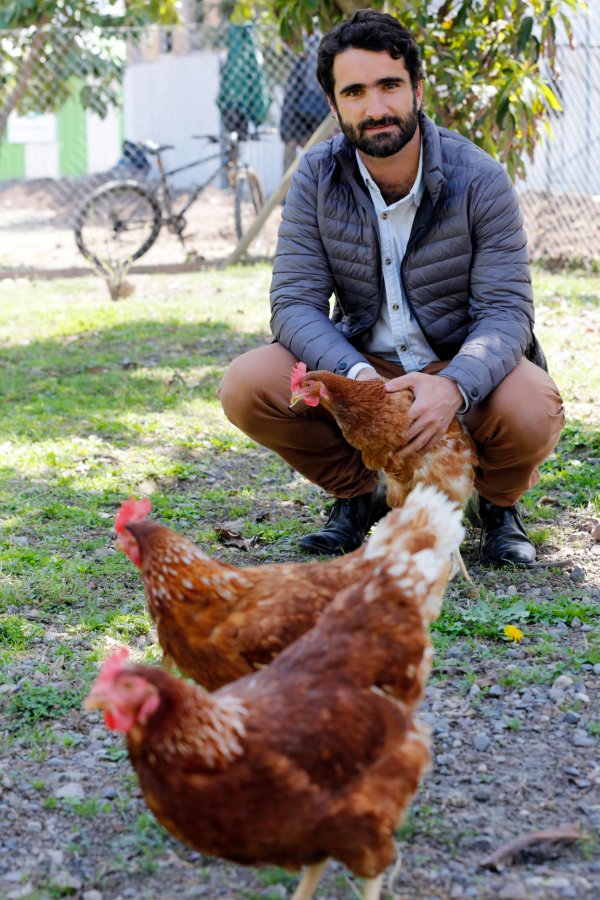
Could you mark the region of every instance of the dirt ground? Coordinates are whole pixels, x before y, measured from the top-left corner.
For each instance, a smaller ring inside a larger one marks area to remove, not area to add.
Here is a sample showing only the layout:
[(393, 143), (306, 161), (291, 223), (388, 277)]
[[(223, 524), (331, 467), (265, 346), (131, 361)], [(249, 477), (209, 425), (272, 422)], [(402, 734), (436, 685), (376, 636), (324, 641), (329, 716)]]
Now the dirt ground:
[[(76, 248), (73, 232), (74, 214), (89, 192), (107, 178), (90, 176), (84, 179), (45, 179), (0, 183), (0, 274), (14, 274), (15, 270), (54, 270), (89, 269), (89, 265)], [(590, 265), (593, 260), (600, 260), (600, 199), (595, 197), (571, 196), (528, 190), (521, 197), (532, 260), (560, 267), (574, 263)], [(185, 249), (164, 227), (151, 250), (136, 262), (136, 266), (164, 266), (183, 263), (192, 251), (200, 262), (225, 260), (236, 244), (232, 195), (225, 190), (210, 186), (185, 215), (188, 221)], [(273, 256), (281, 210), (278, 206), (269, 219), (263, 232), (249, 249), (249, 256)]]
[[(523, 643), (499, 645), (476, 639), (459, 639), (445, 652), (437, 653), (435, 673), (426, 693), (421, 715), (432, 728), (432, 769), (417, 796), (401, 848), (403, 865), (393, 893), (387, 889), (383, 896), (406, 900), (560, 900), (597, 900), (600, 866), (596, 836), (600, 828), (600, 761), (597, 736), (588, 726), (600, 722), (600, 661), (585, 663), (575, 671), (559, 664), (568, 647), (585, 655), (592, 626), (574, 617), (570, 624), (528, 625)], [(98, 717), (75, 708), (55, 726), (52, 748), (37, 759), (30, 747), (21, 754), (17, 745), (0, 757), (0, 897), (10, 900), (70, 896), (90, 900), (158, 900), (202, 897), (229, 900), (279, 900), (291, 896), (297, 878), (279, 870), (252, 870), (201, 857), (160, 832), (148, 813), (124, 753), (122, 737), (107, 731)], [(526, 572), (485, 570), (477, 565), (477, 534), (471, 530), (462, 551), (473, 577), (502, 596), (516, 595), (551, 605), (570, 599), (600, 606), (600, 544), (591, 539), (589, 517), (568, 507), (568, 498), (559, 498), (561, 539), (541, 548), (538, 567)], [(37, 668), (64, 636), (60, 613), (42, 619), (34, 607), (28, 613), (45, 628), (33, 657), (16, 665), (3, 691), (16, 690), (23, 679), (48, 680)], [(566, 826), (580, 830), (581, 841), (530, 846), (529, 850), (486, 863), (486, 859), (517, 837)], [(323, 900), (353, 900), (361, 887), (339, 864), (331, 863), (318, 896)], [(277, 547), (256, 544), (244, 550), (223, 550), (227, 561), (242, 565), (278, 560)], [(252, 477), (240, 461), (225, 457), (210, 469), (212, 479)], [(260, 522), (282, 514), (281, 503), (271, 499), (267, 484), (255, 514)], [(469, 605), (459, 586), (451, 585), (447, 596)], [(156, 643), (156, 633), (138, 638), (140, 648)], [(52, 685), (63, 685), (60, 666), (54, 667)], [(190, 498), (202, 489), (189, 482)], [(554, 652), (539, 652), (553, 640)], [(299, 513), (312, 521), (307, 505)], [(87, 638), (81, 638), (81, 650), (88, 650)]]
[[(56, 181), (48, 179), (0, 184), (0, 271), (9, 274), (24, 270), (89, 270), (90, 266), (76, 246), (73, 230), (74, 215), (84, 197), (102, 181), (92, 178), (71, 184), (67, 179)], [(234, 206), (232, 192), (209, 186), (186, 214), (185, 248), (178, 239), (163, 227), (155, 244), (137, 263), (146, 266), (163, 266), (183, 263), (192, 251), (199, 261), (215, 262), (226, 259), (237, 243), (234, 221)], [(282, 207), (277, 207), (267, 222), (264, 230), (249, 248), (249, 256), (273, 256)]]

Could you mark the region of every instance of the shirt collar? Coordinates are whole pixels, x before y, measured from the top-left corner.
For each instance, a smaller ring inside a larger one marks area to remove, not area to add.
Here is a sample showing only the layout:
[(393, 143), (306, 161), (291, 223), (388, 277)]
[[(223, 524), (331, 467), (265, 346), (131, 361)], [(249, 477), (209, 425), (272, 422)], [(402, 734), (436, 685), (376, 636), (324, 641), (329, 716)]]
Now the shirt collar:
[[(421, 139), (418, 169), (416, 177), (411, 189), (407, 195), (388, 207), (393, 208), (399, 203), (407, 203), (410, 198), (418, 208), (422, 199), (425, 187), (423, 177), (423, 148)], [(381, 196), (378, 186), (374, 181), (361, 158), (359, 153), (355, 150), (356, 159), (360, 173), (371, 194), (374, 190)], [(381, 198), (385, 206), (385, 201)]]

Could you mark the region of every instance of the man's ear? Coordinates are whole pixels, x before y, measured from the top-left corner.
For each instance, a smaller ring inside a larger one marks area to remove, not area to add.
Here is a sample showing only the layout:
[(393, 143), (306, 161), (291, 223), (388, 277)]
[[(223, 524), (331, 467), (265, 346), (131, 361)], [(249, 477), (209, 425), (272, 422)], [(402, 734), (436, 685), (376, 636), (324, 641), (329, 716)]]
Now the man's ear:
[(333, 100), (331, 97), (327, 96), (327, 101), (329, 105), (332, 116), (337, 119), (338, 118), (338, 114), (337, 109)]
[(415, 93), (416, 101), (418, 110), (421, 110), (422, 106), (423, 94), (423, 85), (422, 81), (418, 81), (417, 86)]

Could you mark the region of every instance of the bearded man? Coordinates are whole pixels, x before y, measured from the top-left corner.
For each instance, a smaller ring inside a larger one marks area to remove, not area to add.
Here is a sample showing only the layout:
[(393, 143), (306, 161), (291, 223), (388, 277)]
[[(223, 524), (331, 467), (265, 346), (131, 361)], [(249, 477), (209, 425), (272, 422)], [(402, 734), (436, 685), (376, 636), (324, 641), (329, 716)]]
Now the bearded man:
[(556, 446), (564, 421), (563, 403), (533, 332), (534, 312), (526, 237), (517, 196), (503, 167), (465, 137), (437, 125), (423, 113), (422, 65), (415, 37), (392, 15), (363, 9), (322, 37), (316, 73), (342, 133), (310, 150), (301, 161), (287, 196), (280, 228), (271, 289), (273, 343), (238, 357), (227, 369), (219, 391), (226, 417), (253, 439), (277, 453), (296, 470), (335, 497), (325, 527), (300, 539), (300, 547), (315, 554), (353, 551), (387, 509), (378, 474), (365, 468), (360, 453), (348, 445), (336, 424), (321, 405), (300, 413), (289, 408), (289, 371), (297, 361), (305, 361), (309, 370), (326, 369), (353, 379), (384, 378), (390, 391), (411, 388), (415, 394), (405, 455), (427, 451), (441, 438), (454, 415), (459, 415), (476, 444), (479, 461), (469, 515), (481, 526), (480, 559), (485, 565), (532, 565), (536, 552), (524, 528), (516, 501), (539, 480), (538, 467)]

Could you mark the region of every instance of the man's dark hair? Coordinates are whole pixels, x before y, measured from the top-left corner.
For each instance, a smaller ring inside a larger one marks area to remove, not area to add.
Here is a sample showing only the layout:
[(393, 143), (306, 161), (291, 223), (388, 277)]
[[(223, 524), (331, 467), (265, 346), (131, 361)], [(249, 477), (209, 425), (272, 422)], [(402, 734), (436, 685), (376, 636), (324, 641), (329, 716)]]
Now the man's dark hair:
[(411, 79), (411, 83), (414, 89), (423, 77), (419, 48), (413, 34), (398, 21), (394, 16), (371, 9), (364, 9), (356, 11), (350, 19), (337, 25), (322, 38), (319, 48), (317, 66), (317, 78), (327, 96), (334, 100), (334, 86), (333, 67), (335, 56), (350, 48), (354, 48), (378, 52), (385, 51), (394, 59), (402, 58)]

